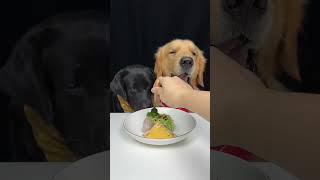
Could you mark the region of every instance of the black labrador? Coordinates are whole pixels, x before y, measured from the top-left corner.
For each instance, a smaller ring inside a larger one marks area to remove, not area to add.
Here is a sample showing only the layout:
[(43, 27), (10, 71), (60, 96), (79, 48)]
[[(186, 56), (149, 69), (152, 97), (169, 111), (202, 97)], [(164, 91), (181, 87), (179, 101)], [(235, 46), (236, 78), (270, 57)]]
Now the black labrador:
[(155, 75), (152, 69), (148, 67), (141, 65), (130, 65), (118, 71), (110, 84), (110, 88), (113, 94), (113, 111), (118, 112), (124, 112), (117, 98), (117, 95), (121, 96), (125, 100), (126, 100), (133, 110), (136, 111), (141, 109), (148, 108), (153, 106), (151, 89), (154, 83), (155, 79)]
[(12, 131), (10, 135), (12, 146), (12, 161), (43, 161), (47, 160), (34, 138), (31, 126), (26, 120), (23, 107), (27, 105), (39, 112), (46, 123), (53, 126), (61, 133), (67, 146), (80, 158), (109, 149), (109, 101), (110, 97), (108, 80), (110, 39), (109, 34), (109, 18), (107, 12), (87, 11), (83, 12), (74, 12), (61, 14), (48, 19), (31, 29), (18, 43), (4, 66), (0, 70), (0, 90), (11, 97), (9, 116)]

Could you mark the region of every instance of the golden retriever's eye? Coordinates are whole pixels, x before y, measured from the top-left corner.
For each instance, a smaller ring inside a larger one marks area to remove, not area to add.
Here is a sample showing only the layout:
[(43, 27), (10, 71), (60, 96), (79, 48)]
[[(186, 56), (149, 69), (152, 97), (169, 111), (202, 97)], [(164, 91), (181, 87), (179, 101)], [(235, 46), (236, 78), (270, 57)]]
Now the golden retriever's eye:
[(168, 53), (170, 54), (176, 54), (176, 52), (177, 51), (173, 50)]
[(196, 52), (192, 52), (193, 56), (196, 56), (197, 55)]

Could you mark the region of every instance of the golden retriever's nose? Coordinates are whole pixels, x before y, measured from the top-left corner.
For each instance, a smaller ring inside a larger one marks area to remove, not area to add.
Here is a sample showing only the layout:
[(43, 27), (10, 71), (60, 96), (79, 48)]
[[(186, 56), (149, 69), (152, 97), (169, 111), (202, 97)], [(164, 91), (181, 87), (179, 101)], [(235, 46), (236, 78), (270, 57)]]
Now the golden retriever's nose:
[(190, 57), (184, 57), (182, 58), (181, 58), (180, 62), (180, 66), (185, 70), (187, 70), (191, 68), (193, 66), (194, 62), (192, 58)]
[(245, 11), (253, 11), (257, 10), (261, 12), (260, 13), (265, 11), (267, 7), (268, 1), (269, 0), (225, 0), (224, 3), (224, 8), (226, 12), (232, 15), (237, 15), (241, 14)]

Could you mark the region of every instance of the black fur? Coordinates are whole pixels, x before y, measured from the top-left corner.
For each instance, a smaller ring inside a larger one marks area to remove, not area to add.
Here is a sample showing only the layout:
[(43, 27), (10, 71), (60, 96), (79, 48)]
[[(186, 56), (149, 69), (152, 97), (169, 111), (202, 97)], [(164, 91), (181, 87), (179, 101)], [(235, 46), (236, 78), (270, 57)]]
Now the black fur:
[(11, 116), (10, 120), (14, 127), (11, 127), (14, 136), (13, 141), (13, 149), (20, 149), (13, 154), (13, 161), (40, 161), (44, 158), (39, 153), (33, 138), (31, 129), (23, 118), (23, 109), (23, 105), (28, 105), (39, 112), (47, 122), (53, 124), (61, 133), (69, 146), (80, 158), (92, 154), (108, 149), (109, 143), (109, 114), (108, 74), (109, 68), (109, 30), (109, 20), (107, 14), (91, 11), (62, 14), (49, 19), (34, 27), (18, 42), (16, 46), (4, 67), (0, 71), (0, 91), (11, 97), (11, 101), (15, 103), (11, 108), (12, 112), (22, 114), (18, 117)]
[(155, 80), (155, 75), (152, 69), (141, 65), (131, 65), (122, 69), (118, 72), (116, 74), (110, 85), (110, 88), (113, 93), (113, 103), (114, 111), (119, 112), (123, 112), (119, 103), (115, 95), (119, 95), (125, 99), (135, 111), (146, 108), (152, 107), (152, 96), (151, 89)]

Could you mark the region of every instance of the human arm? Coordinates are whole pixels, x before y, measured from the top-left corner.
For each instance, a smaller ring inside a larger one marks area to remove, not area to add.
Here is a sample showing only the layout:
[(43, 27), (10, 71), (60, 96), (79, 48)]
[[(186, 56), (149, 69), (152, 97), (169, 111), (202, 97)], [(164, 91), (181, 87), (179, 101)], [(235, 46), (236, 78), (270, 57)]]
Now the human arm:
[(320, 144), (319, 138), (320, 134), (319, 128), (320, 124), (320, 95), (299, 93), (282, 92), (273, 90), (266, 89), (262, 83), (251, 73), (240, 66), (216, 49), (212, 47), (211, 52), (211, 58), (213, 74), (212, 82), (214, 87), (211, 91), (213, 95), (212, 123), (213, 131), (211, 139), (214, 145), (226, 144), (240, 146), (267, 160), (271, 161), (284, 168), (302, 179), (313, 179), (318, 175)]
[(186, 108), (198, 114), (208, 120), (210, 120), (210, 92), (206, 91), (194, 90), (187, 84), (178, 77), (159, 77), (156, 81), (154, 87), (152, 91), (155, 95), (159, 96), (162, 101), (168, 105), (175, 108), (180, 107)]

